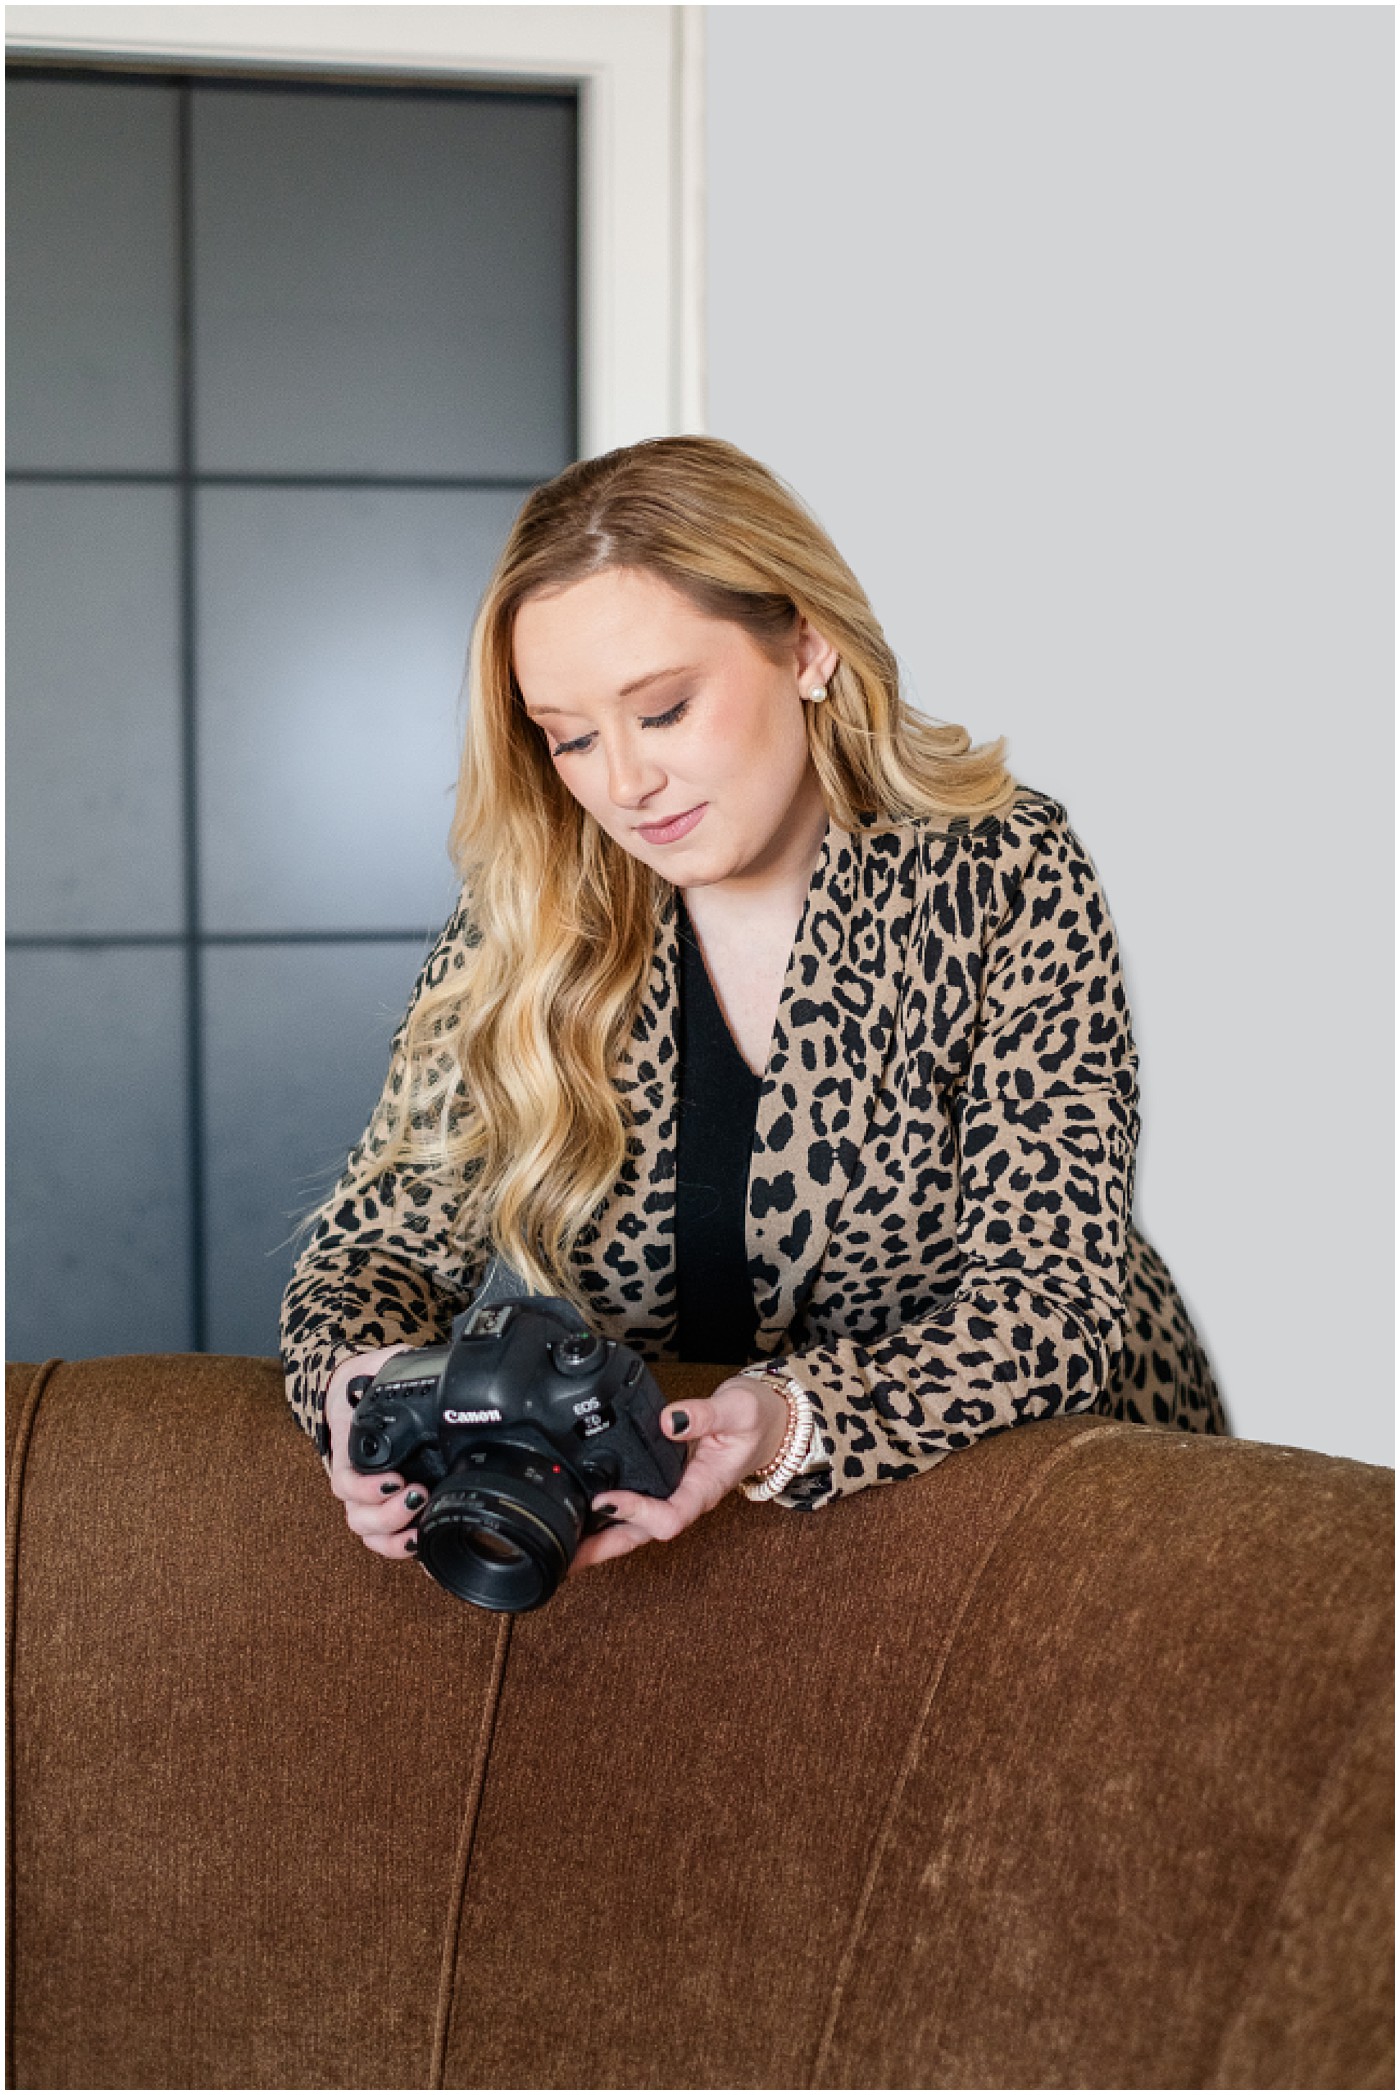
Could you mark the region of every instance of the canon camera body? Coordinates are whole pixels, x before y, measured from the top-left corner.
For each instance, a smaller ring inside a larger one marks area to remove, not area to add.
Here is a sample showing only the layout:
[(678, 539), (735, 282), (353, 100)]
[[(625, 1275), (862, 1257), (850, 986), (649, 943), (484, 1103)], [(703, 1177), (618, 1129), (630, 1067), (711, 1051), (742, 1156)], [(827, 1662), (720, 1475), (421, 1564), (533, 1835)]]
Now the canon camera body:
[(418, 1560), (450, 1592), (483, 1608), (520, 1613), (544, 1604), (563, 1578), (584, 1534), (608, 1524), (589, 1510), (598, 1492), (618, 1488), (660, 1498), (671, 1494), (683, 1474), (687, 1450), (659, 1430), (663, 1398), (644, 1361), (625, 1345), (596, 1336), (561, 1298), (526, 1294), (514, 1300), (477, 1301), (454, 1321), (450, 1343), (399, 1353), (383, 1365), (354, 1412), (347, 1446), (352, 1467), (364, 1474), (391, 1472), (432, 1488), (418, 1523)]

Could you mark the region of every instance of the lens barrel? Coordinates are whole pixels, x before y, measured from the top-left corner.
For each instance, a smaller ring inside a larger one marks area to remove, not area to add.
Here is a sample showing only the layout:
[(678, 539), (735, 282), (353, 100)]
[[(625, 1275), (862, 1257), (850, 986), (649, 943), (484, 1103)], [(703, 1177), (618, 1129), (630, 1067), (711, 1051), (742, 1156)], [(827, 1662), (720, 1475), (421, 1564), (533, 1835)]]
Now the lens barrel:
[(440, 1584), (460, 1598), (496, 1612), (526, 1612), (547, 1602), (566, 1573), (583, 1533), (588, 1503), (586, 1493), (556, 1458), (528, 1447), (495, 1441), (472, 1449), (434, 1490), (418, 1524), (417, 1558)]

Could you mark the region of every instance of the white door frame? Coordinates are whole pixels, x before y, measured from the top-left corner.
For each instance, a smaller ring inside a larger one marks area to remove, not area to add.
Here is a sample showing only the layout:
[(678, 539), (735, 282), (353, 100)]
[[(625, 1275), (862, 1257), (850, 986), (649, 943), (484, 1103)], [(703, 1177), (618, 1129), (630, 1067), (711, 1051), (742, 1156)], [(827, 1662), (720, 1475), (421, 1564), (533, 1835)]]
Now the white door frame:
[(216, 5), (115, 6), (19, 5), (6, 7), (6, 54), (161, 66), (183, 63), (216, 70), (425, 81), (577, 85), (580, 99), (580, 444), (584, 457), (645, 437), (704, 430), (703, 6)]

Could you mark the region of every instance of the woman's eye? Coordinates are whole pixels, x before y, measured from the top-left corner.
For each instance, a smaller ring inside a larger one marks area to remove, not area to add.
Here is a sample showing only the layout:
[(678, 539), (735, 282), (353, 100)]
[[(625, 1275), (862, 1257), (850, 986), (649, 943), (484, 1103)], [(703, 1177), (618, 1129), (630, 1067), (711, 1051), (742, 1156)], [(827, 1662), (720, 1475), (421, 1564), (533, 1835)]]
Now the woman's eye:
[[(642, 727), (664, 727), (677, 723), (687, 711), (691, 701), (687, 697), (663, 714), (642, 719)], [(594, 737), (590, 734), (568, 743), (557, 745), (551, 752), (553, 757), (574, 753), (584, 753)]]

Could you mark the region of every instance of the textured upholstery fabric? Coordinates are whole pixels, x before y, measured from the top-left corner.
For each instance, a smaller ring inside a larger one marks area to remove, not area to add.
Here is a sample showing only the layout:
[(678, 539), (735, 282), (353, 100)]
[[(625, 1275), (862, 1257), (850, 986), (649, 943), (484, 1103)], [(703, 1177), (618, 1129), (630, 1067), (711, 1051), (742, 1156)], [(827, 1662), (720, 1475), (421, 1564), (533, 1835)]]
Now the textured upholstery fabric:
[[(351, 1537), (270, 1361), (166, 1356), (12, 1370), (9, 1405), (10, 2085), (25, 2087), (1390, 2087), (1393, 1473), (1302, 1451), (1076, 1416), (1026, 1425), (977, 1443), (918, 1480), (857, 1494), (810, 1516), (733, 1499), (682, 1537), (573, 1578), (540, 1612), (510, 1621), (459, 1604), (413, 1566), (385, 1563)], [(662, 1368), (669, 1395), (701, 1394), (724, 1370)]]

